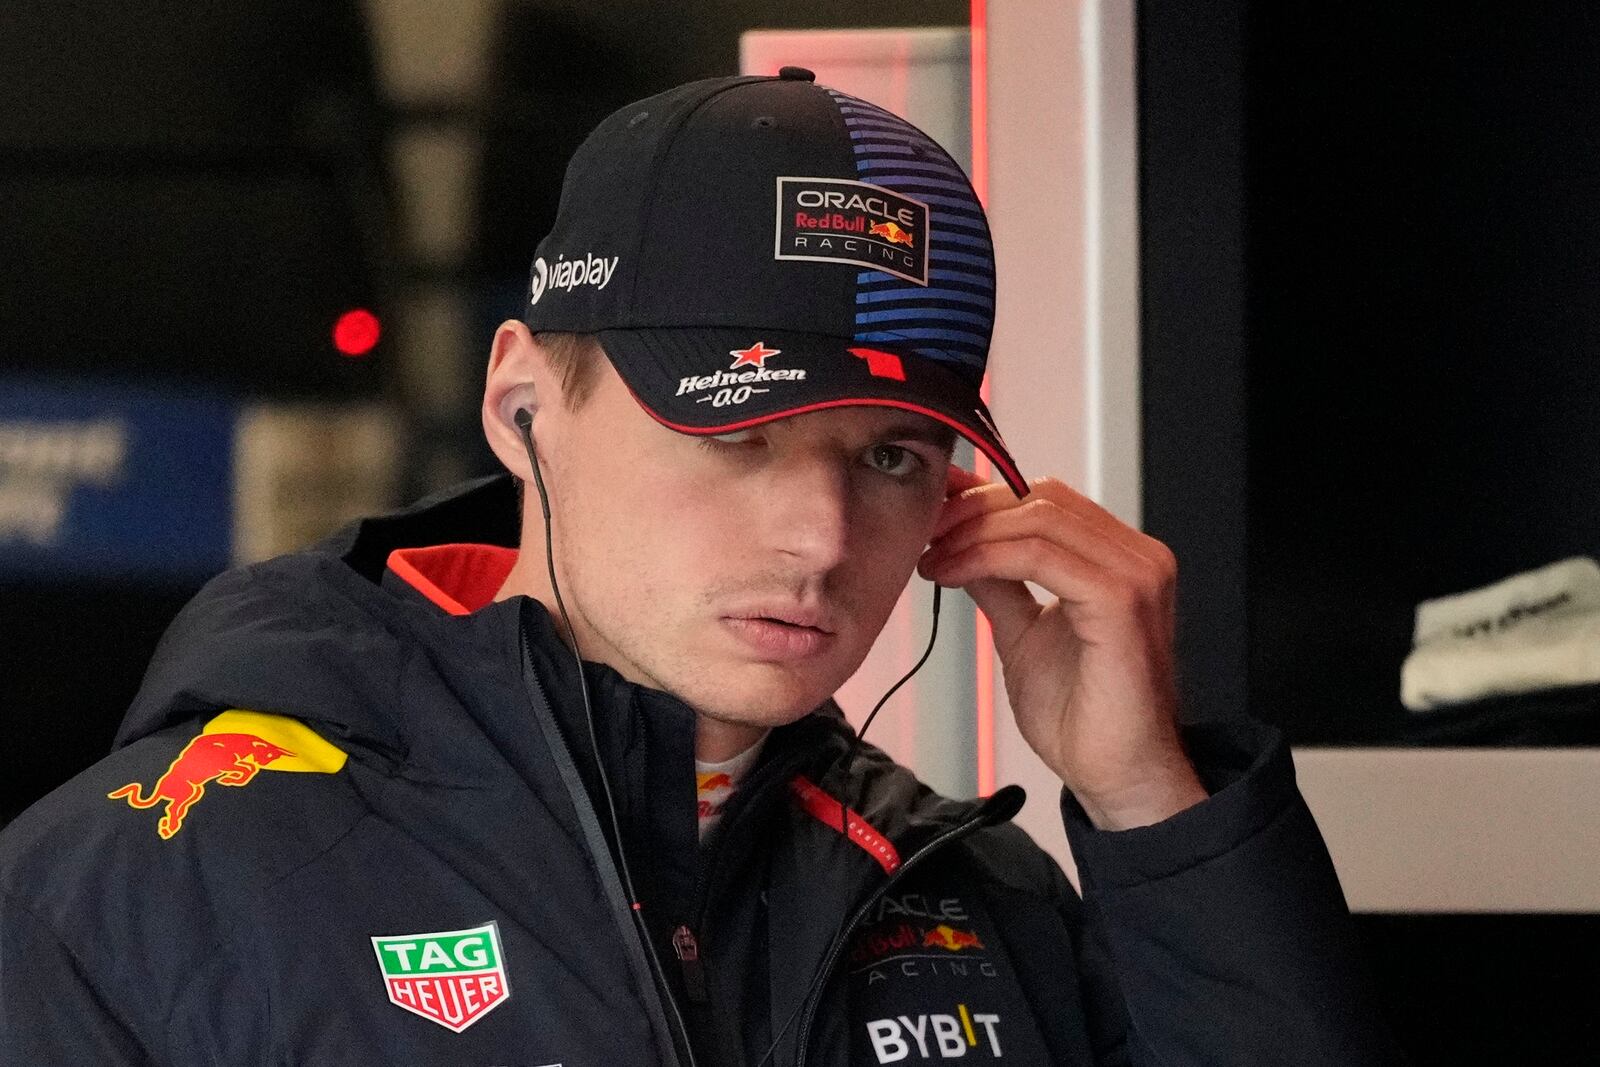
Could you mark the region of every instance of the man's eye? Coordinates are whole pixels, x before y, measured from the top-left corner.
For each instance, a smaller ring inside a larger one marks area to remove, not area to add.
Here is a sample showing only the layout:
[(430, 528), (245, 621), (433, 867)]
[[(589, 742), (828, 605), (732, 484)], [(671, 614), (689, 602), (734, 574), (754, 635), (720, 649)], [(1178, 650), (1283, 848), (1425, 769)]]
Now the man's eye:
[(868, 464), (881, 473), (897, 477), (907, 477), (917, 472), (923, 464), (922, 458), (912, 450), (896, 445), (882, 444), (871, 447), (867, 455)]
[(752, 428), (724, 434), (706, 435), (701, 438), (701, 442), (709, 447), (714, 443), (722, 445), (737, 445), (749, 443), (756, 439), (756, 430)]

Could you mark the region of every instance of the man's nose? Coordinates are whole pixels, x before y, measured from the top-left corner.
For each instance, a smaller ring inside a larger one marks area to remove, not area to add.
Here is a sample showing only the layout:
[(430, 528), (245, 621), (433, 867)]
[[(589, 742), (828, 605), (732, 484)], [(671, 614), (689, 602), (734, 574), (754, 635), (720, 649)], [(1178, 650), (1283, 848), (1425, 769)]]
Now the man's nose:
[(780, 550), (805, 564), (808, 570), (819, 572), (831, 570), (841, 564), (847, 556), (850, 531), (849, 495), (851, 490), (850, 472), (841, 464), (821, 461), (791, 464), (768, 493), (776, 508), (771, 517), (773, 523), (772, 536)]

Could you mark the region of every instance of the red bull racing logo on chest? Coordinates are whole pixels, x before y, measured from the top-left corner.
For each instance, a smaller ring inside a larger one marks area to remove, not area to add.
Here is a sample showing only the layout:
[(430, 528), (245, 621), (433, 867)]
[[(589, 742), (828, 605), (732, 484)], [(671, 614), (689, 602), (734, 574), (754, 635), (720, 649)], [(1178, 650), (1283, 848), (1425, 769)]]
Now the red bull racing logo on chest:
[(396, 1006), (460, 1034), (510, 997), (497, 923), (484, 926), (454, 931), (371, 937), (388, 998)]
[(890, 189), (857, 180), (784, 176), (777, 179), (776, 259), (843, 263), (885, 272), (925, 286), (928, 282), (929, 205)]
[(940, 980), (960, 982), (998, 978), (999, 973), (981, 934), (962, 901), (953, 897), (934, 898), (916, 894), (884, 897), (877, 905), (874, 920), (854, 938), (849, 956), (852, 976), (869, 987), (892, 980)]

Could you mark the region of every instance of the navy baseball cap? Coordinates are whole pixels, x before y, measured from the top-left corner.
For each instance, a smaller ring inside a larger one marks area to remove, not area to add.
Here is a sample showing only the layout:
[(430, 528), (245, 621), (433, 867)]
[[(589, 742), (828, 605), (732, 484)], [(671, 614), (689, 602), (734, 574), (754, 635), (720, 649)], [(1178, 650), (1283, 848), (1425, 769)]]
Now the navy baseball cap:
[(877, 106), (820, 85), (804, 68), (784, 67), (776, 77), (726, 77), (693, 82), (624, 107), (601, 122), (570, 159), (555, 225), (536, 250), (524, 320), (531, 330), (593, 333), (644, 411), (673, 430), (700, 435), (720, 434), (808, 411), (851, 405), (887, 406), (916, 412), (950, 426), (986, 454), (1019, 497), (1029, 492), (980, 395), (994, 322), (994, 259), (986, 217), (966, 175), (943, 149), (915, 126)]

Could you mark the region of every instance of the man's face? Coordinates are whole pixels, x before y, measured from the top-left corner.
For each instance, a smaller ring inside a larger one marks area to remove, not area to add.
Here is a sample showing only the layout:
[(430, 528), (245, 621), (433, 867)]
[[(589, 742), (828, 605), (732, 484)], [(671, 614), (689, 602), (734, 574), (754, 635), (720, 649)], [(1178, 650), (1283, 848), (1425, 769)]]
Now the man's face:
[(585, 658), (606, 662), (634, 681), (670, 692), (713, 720), (771, 727), (798, 719), (831, 695), (859, 666), (886, 621), (929, 538), (944, 499), (949, 457), (948, 437), (933, 419), (892, 408), (845, 407), (797, 415), (722, 438), (694, 438), (662, 427), (642, 410), (607, 362), (593, 393), (577, 411), (553, 411), (541, 447), (550, 493), (558, 576)]

